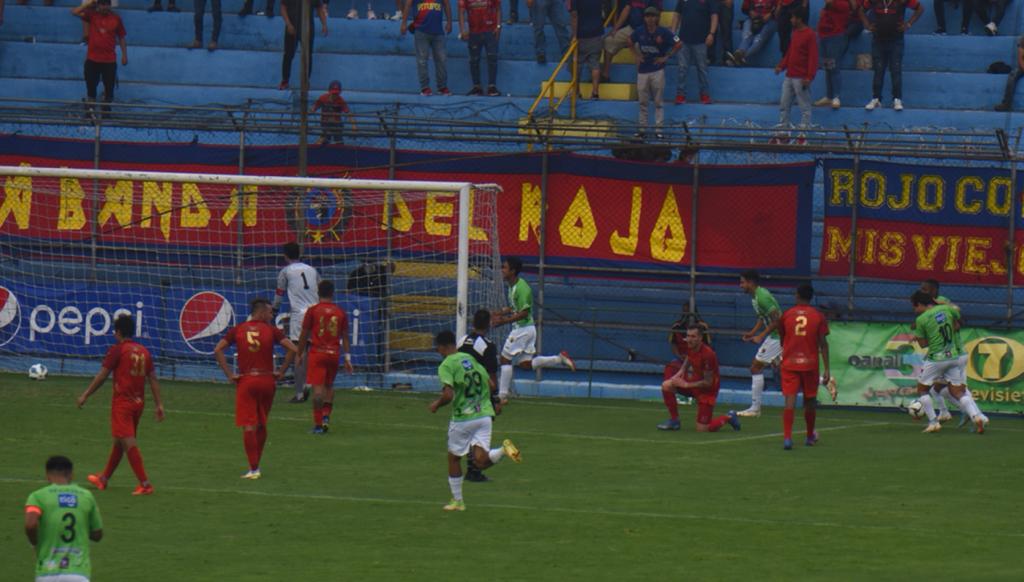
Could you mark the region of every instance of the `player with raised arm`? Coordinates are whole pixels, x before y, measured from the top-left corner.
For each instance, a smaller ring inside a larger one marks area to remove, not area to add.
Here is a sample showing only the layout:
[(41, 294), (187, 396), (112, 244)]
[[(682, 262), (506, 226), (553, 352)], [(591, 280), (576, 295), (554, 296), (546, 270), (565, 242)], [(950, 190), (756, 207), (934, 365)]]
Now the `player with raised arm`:
[[(243, 441), (249, 464), (249, 470), (240, 477), (254, 480), (261, 478), (260, 462), (267, 438), (267, 422), (276, 389), (276, 380), (280, 378), (291, 363), (296, 353), (296, 346), (276, 327), (272, 325), (273, 311), (270, 302), (259, 297), (251, 302), (249, 320), (231, 328), (217, 344), (214, 351), (216, 360), (226, 377), (236, 384), (236, 426), (243, 428)], [(273, 369), (273, 350), (275, 344), (280, 344), (288, 351), (282, 367), (275, 373)], [(233, 344), (237, 349), (238, 371), (233, 371), (226, 361), (225, 350)]]
[(509, 286), (508, 297), (509, 306), (502, 308), (492, 321), (492, 325), (512, 324), (512, 328), (501, 351), (501, 367), (498, 381), (499, 397), (503, 404), (507, 402), (513, 381), (513, 365), (517, 365), (525, 370), (564, 366), (575, 372), (575, 363), (565, 350), (554, 356), (536, 356), (536, 329), (532, 315), (533, 298), (530, 286), (520, 275), (522, 268), (522, 261), (517, 257), (511, 256), (505, 258), (502, 264), (502, 277)]
[[(36, 554), (35, 580), (39, 581), (56, 582), (88, 582), (91, 574), (90, 541), (99, 542), (103, 536), (102, 521), (97, 504), (91, 492), (73, 483), (73, 466), (71, 460), (63, 456), (51, 456), (45, 464), (46, 478), (49, 484), (31, 493), (25, 503), (25, 533)], [(12, 569), (9, 563), (4, 569), (10, 573)]]
[(152, 357), (145, 347), (134, 341), (135, 321), (130, 315), (121, 315), (114, 321), (114, 335), (116, 342), (108, 351), (103, 361), (101, 369), (77, 400), (77, 408), (82, 408), (90, 396), (102, 386), (112, 371), (114, 375), (111, 414), (111, 430), (113, 438), (113, 447), (105, 469), (99, 474), (89, 474), (87, 480), (99, 490), (105, 490), (123, 455), (127, 456), (139, 483), (131, 495), (150, 495), (155, 491), (145, 471), (142, 457), (136, 442), (138, 425), (144, 410), (145, 385), (148, 381), (154, 402), (157, 422), (164, 420), (165, 413)]
[[(318, 301), (317, 286), (321, 279), (316, 269), (300, 260), (301, 250), (297, 242), (289, 242), (283, 245), (283, 253), (287, 264), (278, 274), (272, 313), (277, 313), (284, 296), (287, 292), (289, 308), (289, 330), (288, 337), (293, 343), (298, 341), (306, 310)], [(297, 361), (294, 372), (295, 394), (289, 403), (298, 403), (305, 402), (309, 395), (307, 376), (307, 361)]]
[(333, 385), (339, 366), (339, 345), (344, 356), (344, 367), (347, 374), (353, 373), (348, 332), (348, 322), (345, 310), (333, 302), (335, 287), (331, 281), (321, 281), (318, 285), (319, 302), (307, 310), (303, 320), (301, 333), (298, 342), (298, 362), (307, 359), (307, 376), (313, 390), (313, 407), (314, 427), (311, 434), (325, 434), (329, 429), (334, 397)]
[[(459, 341), (458, 351), (472, 356), (487, 372), (491, 403), (495, 410), (496, 415), (501, 413), (501, 404), (497, 394), (498, 351), (495, 343), (486, 336), (490, 330), (491, 314), (487, 309), (481, 309), (474, 312), (473, 329)], [(472, 456), (468, 456), (465, 481), (478, 482), (486, 482), (490, 480), (475, 464)]]
[(679, 430), (681, 426), (678, 410), (677, 393), (696, 398), (698, 405), (696, 424), (696, 432), (716, 432), (726, 424), (730, 424), (734, 430), (739, 431), (741, 426), (736, 413), (732, 410), (726, 415), (712, 418), (713, 412), (720, 386), (719, 364), (715, 352), (703, 341), (704, 329), (697, 325), (692, 325), (685, 330), (686, 351), (679, 354), (683, 359), (682, 364), (677, 373), (662, 383), (662, 397), (670, 415), (670, 419), (656, 426), (660, 430)]
[(759, 417), (761, 413), (762, 396), (765, 383), (763, 372), (764, 367), (773, 364), (781, 355), (782, 349), (777, 332), (770, 329), (781, 314), (779, 304), (770, 291), (760, 285), (759, 273), (755, 270), (747, 270), (740, 275), (740, 286), (742, 290), (752, 296), (752, 304), (757, 320), (754, 327), (742, 336), (743, 341), (749, 341), (760, 346), (750, 366), (751, 375), (751, 405), (748, 409), (738, 412), (739, 417)]
[(940, 380), (948, 383), (950, 393), (959, 403), (961, 410), (966, 411), (981, 435), (990, 419), (980, 412), (971, 395), (965, 388), (964, 370), (960, 363), (960, 353), (955, 340), (955, 334), (959, 324), (959, 312), (948, 305), (938, 305), (928, 293), (918, 290), (911, 296), (911, 303), (917, 316), (914, 327), (918, 344), (927, 350), (918, 381), (918, 398), (928, 419), (928, 425), (923, 432), (929, 433), (941, 431), (941, 426), (936, 415), (930, 391), (933, 385)]
[(441, 395), (428, 406), (431, 413), (448, 404), (452, 403), (452, 414), (448, 430), (448, 481), (452, 496), (451, 501), (442, 508), (446, 511), (464, 511), (466, 508), (462, 492), (462, 479), (461, 459), (468, 454), (473, 454), (475, 465), (482, 470), (496, 464), (506, 455), (517, 463), (521, 462), (521, 453), (511, 440), (505, 439), (501, 448), (490, 449), (492, 418), (495, 412), (491, 403), (486, 371), (473, 356), (458, 351), (454, 332), (442, 331), (434, 338), (437, 351), (444, 359), (437, 370), (442, 389)]

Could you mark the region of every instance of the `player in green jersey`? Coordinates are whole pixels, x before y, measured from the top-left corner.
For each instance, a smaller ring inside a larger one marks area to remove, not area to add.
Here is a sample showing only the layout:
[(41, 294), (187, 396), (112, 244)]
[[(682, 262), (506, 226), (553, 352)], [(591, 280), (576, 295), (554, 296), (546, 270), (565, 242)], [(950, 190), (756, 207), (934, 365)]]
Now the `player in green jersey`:
[(46, 461), (46, 475), (49, 485), (32, 492), (25, 502), (25, 534), (36, 552), (36, 582), (88, 582), (91, 572), (89, 541), (101, 541), (103, 533), (100, 513), (92, 493), (72, 483), (73, 469), (71, 460), (62, 456), (53, 456)]
[[(943, 422), (952, 420), (952, 416), (949, 410), (946, 400), (954, 400), (950, 394), (947, 384), (937, 382), (930, 392), (933, 400), (938, 409), (938, 421)], [(964, 325), (960, 308), (949, 299), (939, 293), (940, 285), (936, 279), (927, 279), (920, 285), (920, 290), (930, 295), (938, 305), (947, 305), (961, 315), (960, 326)], [(960, 352), (960, 364), (964, 371), (965, 380), (968, 356), (964, 349), (959, 325), (954, 336), (956, 345)], [(968, 412), (961, 410), (961, 418), (958, 427), (963, 427), (969, 418)], [(969, 392), (969, 386), (964, 388)]]
[(911, 302), (917, 316), (914, 327), (917, 341), (920, 346), (927, 349), (918, 382), (919, 399), (929, 422), (924, 432), (937, 432), (941, 429), (930, 392), (933, 385), (941, 380), (949, 384), (949, 392), (959, 403), (961, 409), (967, 412), (976, 426), (979, 433), (983, 433), (989, 420), (977, 407), (970, 393), (965, 390), (964, 370), (960, 363), (960, 353), (954, 337), (959, 325), (959, 312), (946, 305), (938, 305), (928, 293), (919, 290), (912, 295)]
[(781, 359), (782, 349), (778, 333), (774, 330), (773, 326), (782, 313), (777, 301), (771, 293), (759, 284), (759, 273), (755, 270), (747, 270), (740, 275), (740, 286), (742, 290), (752, 296), (752, 304), (757, 319), (753, 328), (742, 336), (743, 341), (761, 344), (750, 366), (752, 380), (751, 389), (751, 407), (736, 414), (745, 417), (758, 417), (761, 413), (762, 396), (765, 384), (763, 370), (765, 366), (773, 365)]
[(509, 306), (500, 309), (491, 322), (494, 327), (511, 322), (512, 328), (500, 354), (501, 366), (498, 381), (499, 397), (506, 404), (513, 382), (513, 364), (525, 370), (563, 366), (575, 371), (575, 363), (565, 350), (554, 356), (536, 356), (536, 330), (532, 316), (533, 296), (529, 284), (520, 277), (522, 262), (519, 258), (509, 256), (502, 262), (502, 277), (509, 286), (508, 297)]
[(428, 406), (432, 414), (447, 404), (452, 403), (452, 413), (448, 431), (448, 481), (452, 496), (451, 501), (442, 508), (446, 511), (465, 511), (465, 505), (462, 493), (462, 480), (461, 458), (472, 453), (475, 466), (482, 470), (494, 465), (507, 455), (517, 463), (521, 462), (521, 455), (517, 447), (508, 439), (504, 440), (501, 448), (490, 449), (492, 421), (495, 412), (491, 403), (487, 371), (469, 354), (459, 352), (455, 335), (450, 331), (442, 331), (434, 338), (437, 351), (444, 359), (437, 370), (442, 389), (441, 395)]

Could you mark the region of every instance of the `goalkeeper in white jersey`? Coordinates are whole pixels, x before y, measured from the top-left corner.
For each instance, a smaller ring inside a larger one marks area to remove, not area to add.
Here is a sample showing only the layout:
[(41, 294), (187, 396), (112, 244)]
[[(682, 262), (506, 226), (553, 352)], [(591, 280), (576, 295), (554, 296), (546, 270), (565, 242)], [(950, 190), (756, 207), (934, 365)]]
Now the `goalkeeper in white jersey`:
[[(290, 318), (288, 336), (293, 342), (297, 342), (300, 336), (303, 319), (308, 308), (314, 305), (319, 301), (317, 289), (321, 278), (316, 269), (300, 260), (300, 246), (295, 242), (288, 242), (282, 247), (287, 264), (278, 274), (273, 309), (277, 313), (283, 297), (287, 291)], [(289, 401), (293, 403), (302, 403), (308, 398), (310, 387), (306, 385), (306, 359), (296, 364), (294, 372), (295, 382), (295, 396)]]

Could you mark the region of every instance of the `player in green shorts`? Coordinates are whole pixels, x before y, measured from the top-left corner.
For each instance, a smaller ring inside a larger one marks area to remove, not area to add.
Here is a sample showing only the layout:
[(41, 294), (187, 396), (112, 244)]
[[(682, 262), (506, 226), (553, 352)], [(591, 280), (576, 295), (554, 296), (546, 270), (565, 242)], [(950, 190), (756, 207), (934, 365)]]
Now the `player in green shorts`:
[(46, 465), (46, 477), (50, 484), (31, 493), (25, 504), (25, 531), (29, 541), (36, 551), (36, 582), (88, 582), (91, 572), (89, 541), (101, 541), (103, 533), (100, 513), (92, 493), (72, 483), (72, 462), (64, 456), (55, 456), (48, 459)]

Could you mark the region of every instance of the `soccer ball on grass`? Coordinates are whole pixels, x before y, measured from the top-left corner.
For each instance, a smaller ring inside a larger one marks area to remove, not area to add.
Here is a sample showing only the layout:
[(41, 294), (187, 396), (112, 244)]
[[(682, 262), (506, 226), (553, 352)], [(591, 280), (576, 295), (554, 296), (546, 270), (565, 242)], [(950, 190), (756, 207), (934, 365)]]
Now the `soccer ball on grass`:
[(35, 380), (43, 380), (47, 377), (48, 369), (43, 364), (39, 363), (34, 363), (30, 368), (28, 374), (29, 378)]
[(907, 410), (908, 414), (915, 420), (919, 420), (925, 416), (925, 415), (922, 403), (919, 400), (915, 400), (908, 405)]

